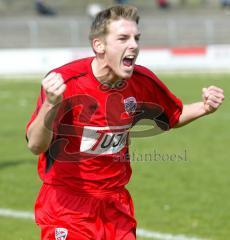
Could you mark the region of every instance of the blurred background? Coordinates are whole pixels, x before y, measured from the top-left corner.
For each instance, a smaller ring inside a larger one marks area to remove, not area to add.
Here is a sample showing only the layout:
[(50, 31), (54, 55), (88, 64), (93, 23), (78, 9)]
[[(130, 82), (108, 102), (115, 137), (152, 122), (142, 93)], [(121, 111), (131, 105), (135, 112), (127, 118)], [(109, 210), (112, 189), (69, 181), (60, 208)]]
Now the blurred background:
[(24, 240), (39, 240), (39, 230), (33, 221), (33, 205), (41, 184), (36, 168), (37, 158), (28, 151), (25, 138), (25, 127), (35, 107), (37, 97), (39, 93), (41, 80), (45, 74), (53, 68), (78, 58), (92, 55), (88, 40), (88, 33), (92, 17), (100, 10), (116, 3), (137, 5), (141, 16), (140, 27), (142, 34), (139, 62), (156, 72), (162, 81), (185, 103), (201, 100), (201, 89), (206, 86), (216, 85), (224, 89), (226, 97), (224, 104), (216, 113), (198, 120), (184, 127), (154, 137), (132, 139), (130, 152), (133, 172), (133, 176), (128, 188), (133, 196), (138, 222), (137, 239), (184, 240), (198, 240), (202, 239), (227, 240), (230, 235), (230, 192), (229, 161), (230, 81), (230, 0), (103, 0), (97, 1), (83, 0), (0, 0), (0, 159), (0, 239), (9, 240), (15, 239)]
[[(90, 16), (94, 14), (99, 9), (107, 7), (119, 1), (105, 0), (96, 1), (88, 0), (81, 1), (75, 0), (67, 0), (63, 1), (59, 0), (25, 0), (21, 1), (7, 0), (0, 0), (0, 30), (1, 34), (0, 43), (0, 48), (21, 48), (28, 47), (32, 48), (55, 47), (80, 47), (88, 46), (88, 31), (90, 24)], [(139, 8), (141, 17), (141, 25), (144, 29), (144, 33), (142, 37), (142, 43), (144, 47), (181, 46), (203, 46), (209, 44), (228, 44), (230, 37), (229, 23), (230, 11), (230, 0), (128, 0), (122, 2), (135, 5)]]

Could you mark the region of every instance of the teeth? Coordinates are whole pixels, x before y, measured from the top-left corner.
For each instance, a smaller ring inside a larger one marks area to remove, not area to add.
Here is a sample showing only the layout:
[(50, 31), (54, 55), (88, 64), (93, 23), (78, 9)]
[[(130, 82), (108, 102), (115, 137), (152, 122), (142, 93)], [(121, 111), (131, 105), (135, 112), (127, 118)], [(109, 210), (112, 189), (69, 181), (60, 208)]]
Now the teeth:
[(132, 55), (128, 55), (128, 56), (125, 57), (129, 59), (134, 59), (136, 57)]

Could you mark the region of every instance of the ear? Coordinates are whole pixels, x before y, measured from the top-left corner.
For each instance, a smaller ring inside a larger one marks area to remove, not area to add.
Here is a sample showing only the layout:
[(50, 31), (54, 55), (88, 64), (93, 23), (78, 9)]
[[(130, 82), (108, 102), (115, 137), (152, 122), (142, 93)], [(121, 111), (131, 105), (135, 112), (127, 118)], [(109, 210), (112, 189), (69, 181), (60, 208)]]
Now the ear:
[(103, 40), (98, 38), (94, 38), (96, 39), (93, 39), (92, 46), (95, 52), (96, 53), (100, 54), (104, 54), (105, 50), (105, 44)]

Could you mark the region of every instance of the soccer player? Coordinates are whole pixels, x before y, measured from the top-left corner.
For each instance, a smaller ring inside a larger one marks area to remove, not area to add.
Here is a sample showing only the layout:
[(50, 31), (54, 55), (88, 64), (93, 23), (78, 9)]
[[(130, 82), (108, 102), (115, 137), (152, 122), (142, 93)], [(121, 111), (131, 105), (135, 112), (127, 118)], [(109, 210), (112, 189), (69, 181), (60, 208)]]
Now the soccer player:
[(139, 49), (140, 32), (138, 28), (139, 15), (136, 8), (129, 6), (114, 6), (98, 13), (92, 24), (89, 37), (95, 56), (74, 61), (51, 71), (43, 80), (35, 111), (27, 125), (28, 148), (35, 154), (39, 155), (38, 171), (43, 183), (35, 205), (35, 219), (41, 230), (41, 239), (78, 240), (136, 240), (136, 223), (132, 199), (125, 187), (131, 177), (131, 171), (128, 148), (129, 130), (138, 120), (145, 118), (152, 119), (156, 126), (163, 130), (182, 126), (200, 117), (211, 113), (218, 109), (224, 99), (223, 90), (214, 86), (204, 88), (202, 101), (183, 106), (181, 101), (171, 93), (165, 85), (149, 69), (135, 64)]

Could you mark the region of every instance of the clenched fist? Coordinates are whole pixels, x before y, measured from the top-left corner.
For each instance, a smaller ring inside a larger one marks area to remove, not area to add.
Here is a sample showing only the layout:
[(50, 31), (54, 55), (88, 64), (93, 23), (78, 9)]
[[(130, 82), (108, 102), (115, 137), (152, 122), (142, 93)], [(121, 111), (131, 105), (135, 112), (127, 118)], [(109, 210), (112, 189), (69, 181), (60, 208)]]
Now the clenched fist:
[(55, 105), (60, 102), (61, 102), (63, 94), (66, 88), (66, 85), (60, 73), (51, 72), (47, 77), (43, 79), (42, 84), (43, 89), (44, 89), (46, 94), (46, 98), (47, 102), (53, 105)]
[(224, 92), (222, 89), (215, 86), (211, 86), (207, 88), (203, 88), (202, 92), (203, 92), (202, 96), (205, 110), (207, 114), (216, 111), (222, 103), (224, 99)]

